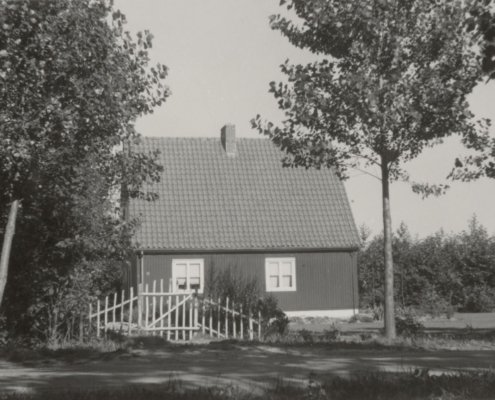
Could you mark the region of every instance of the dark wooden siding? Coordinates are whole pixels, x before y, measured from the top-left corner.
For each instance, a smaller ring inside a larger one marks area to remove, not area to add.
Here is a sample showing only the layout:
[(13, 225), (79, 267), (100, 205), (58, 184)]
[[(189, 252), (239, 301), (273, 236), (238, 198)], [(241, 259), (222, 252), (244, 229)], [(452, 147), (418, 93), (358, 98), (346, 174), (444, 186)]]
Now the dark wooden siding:
[(269, 292), (278, 298), (280, 307), (286, 311), (322, 310), (333, 309), (346, 309), (357, 308), (358, 303), (357, 282), (357, 267), (356, 254), (352, 252), (305, 252), (303, 253), (227, 253), (215, 254), (209, 253), (187, 254), (144, 254), (144, 283), (151, 286), (154, 279), (158, 282), (163, 278), (165, 290), (169, 290), (169, 282), (171, 278), (171, 267), (173, 259), (184, 258), (200, 258), (204, 259), (205, 275), (207, 279), (212, 268), (218, 271), (228, 268), (234, 268), (239, 274), (243, 274), (247, 277), (254, 277), (259, 283), (261, 292), (265, 294), (265, 257), (296, 257), (296, 292)]
[(138, 267), (139, 265), (139, 259), (137, 255), (134, 255), (131, 259), (127, 266), (128, 270), (127, 274), (124, 270), (123, 286), (128, 292), (131, 286), (135, 293), (138, 285), (139, 273)]

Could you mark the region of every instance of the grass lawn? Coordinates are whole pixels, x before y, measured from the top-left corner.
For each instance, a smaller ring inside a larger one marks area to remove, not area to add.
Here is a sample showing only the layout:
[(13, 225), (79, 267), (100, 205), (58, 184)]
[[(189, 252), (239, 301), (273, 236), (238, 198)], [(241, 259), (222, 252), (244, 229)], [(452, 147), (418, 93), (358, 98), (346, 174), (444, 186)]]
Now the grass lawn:
[[(441, 329), (445, 331), (457, 331), (465, 329), (484, 330), (495, 330), (495, 313), (456, 313), (450, 318), (425, 318), (421, 320), (427, 331), (435, 332), (437, 330)], [(294, 318), (290, 325), (290, 329), (294, 331), (305, 329), (317, 332), (321, 332), (328, 329), (332, 325), (344, 332), (365, 332), (372, 331), (377, 332), (383, 328), (383, 321), (363, 322), (356, 322), (352, 323), (326, 318), (313, 318)]]
[(421, 332), (411, 337), (399, 337), (392, 344), (383, 340), (381, 333), (383, 329), (383, 321), (361, 322), (350, 322), (335, 320), (327, 318), (301, 318), (293, 319), (289, 326), (292, 337), (300, 337), (301, 341), (324, 342), (334, 337), (334, 341), (367, 345), (378, 344), (426, 349), (431, 350), (495, 350), (495, 313), (455, 313), (452, 318), (424, 318), (420, 320), (424, 328)]

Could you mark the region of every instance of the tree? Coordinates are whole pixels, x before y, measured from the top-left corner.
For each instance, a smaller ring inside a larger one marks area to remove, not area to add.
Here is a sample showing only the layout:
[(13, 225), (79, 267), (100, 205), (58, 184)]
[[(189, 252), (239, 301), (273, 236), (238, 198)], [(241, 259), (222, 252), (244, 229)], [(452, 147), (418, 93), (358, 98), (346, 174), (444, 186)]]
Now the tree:
[[(270, 90), (287, 117), (280, 126), (262, 120), (258, 114), (251, 124), (286, 152), (285, 166), (331, 167), (344, 179), (349, 168), (377, 167), (382, 187), (385, 275), (385, 332), (387, 338), (395, 338), (393, 287), (392, 231), (390, 207), (390, 183), (399, 179), (408, 180), (402, 164), (417, 157), (424, 148), (432, 146), (451, 134), (474, 134), (481, 128), (473, 120), (465, 98), (481, 78), (481, 55), (474, 50), (480, 35), (466, 26), (467, 15), (484, 12), (488, 6), (481, 2), (471, 1), (462, 2), (419, 0), (353, 0), (349, 1), (325, 0), (281, 0), (280, 4), (295, 12), (297, 22), (281, 15), (271, 16), (271, 27), (281, 32), (294, 45), (318, 54), (318, 61), (305, 65), (292, 65), (287, 61), (280, 67), (289, 82), (271, 83)], [(423, 185), (412, 185), (415, 191), (442, 192), (442, 186), (432, 187)]]
[(113, 8), (109, 0), (0, 0), (0, 182), (0, 216), (5, 219), (4, 211), (22, 201), (16, 239), (12, 253), (16, 267), (12, 272), (15, 283), (9, 293), (32, 311), (32, 291), (51, 293), (53, 287), (69, 276), (75, 266), (98, 257), (122, 258), (121, 252), (131, 227), (121, 224), (113, 209), (116, 195), (122, 185), (131, 197), (153, 198), (153, 193), (142, 189), (144, 183), (157, 181), (161, 167), (155, 163), (155, 154), (131, 154), (125, 150), (125, 144), (140, 139), (134, 128), (134, 119), (143, 114), (150, 113), (168, 97), (169, 91), (163, 83), (168, 69), (162, 65), (150, 66), (149, 51), (152, 45), (152, 35), (146, 31), (133, 38), (125, 29), (125, 16)]
[(495, 284), (495, 243), (494, 238), (489, 236), (485, 227), (481, 225), (474, 215), (469, 222), (468, 229), (456, 235), (456, 250), (454, 256), (454, 264), (460, 277), (460, 284), (454, 299), (461, 310), (469, 312), (491, 312), (495, 307), (495, 296), (494, 292)]
[[(495, 13), (492, 8), (490, 11), (486, 10), (481, 13), (472, 15), (469, 24), (470, 29), (477, 29), (483, 34), (484, 44), (482, 47), (483, 61), (483, 71), (488, 77), (488, 79), (494, 79), (495, 77)], [(485, 0), (485, 2), (492, 4), (492, 0)]]
[[(467, 229), (457, 234), (447, 234), (441, 231), (421, 239), (412, 239), (403, 223), (393, 235), (393, 249), (395, 276), (400, 281), (400, 285), (396, 285), (395, 297), (404, 309), (411, 308), (425, 315), (451, 315), (455, 310), (471, 312), (491, 312), (495, 307), (495, 238), (489, 236), (485, 229), (474, 216), (469, 222)], [(383, 235), (376, 235), (359, 251), (359, 264), (360, 306), (379, 310), (383, 304), (383, 283), (375, 278), (377, 271), (383, 272), (383, 258), (378, 250), (383, 247)]]
[(383, 306), (383, 286), (382, 282), (379, 278), (383, 273), (384, 269), (383, 264), (383, 237), (379, 235), (366, 242), (362, 246), (358, 254), (358, 273), (359, 295), (360, 308), (370, 308), (373, 310), (381, 309)]

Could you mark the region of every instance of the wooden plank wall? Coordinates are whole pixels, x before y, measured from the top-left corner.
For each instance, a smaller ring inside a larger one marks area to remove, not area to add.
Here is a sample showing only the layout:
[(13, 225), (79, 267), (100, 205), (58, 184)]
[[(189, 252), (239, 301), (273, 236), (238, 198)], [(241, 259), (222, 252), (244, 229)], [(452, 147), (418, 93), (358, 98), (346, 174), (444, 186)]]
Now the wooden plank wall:
[(153, 280), (165, 279), (165, 290), (169, 290), (172, 260), (179, 258), (204, 258), (205, 276), (207, 282), (210, 269), (221, 270), (232, 267), (237, 273), (241, 273), (248, 277), (255, 277), (260, 284), (262, 293), (265, 293), (265, 257), (296, 257), (296, 270), (297, 292), (270, 292), (279, 299), (279, 305), (286, 311), (294, 311), (336, 309), (349, 309), (358, 307), (357, 264), (356, 252), (322, 252), (286, 253), (225, 253), (217, 254), (207, 253), (185, 254), (144, 254), (144, 283), (152, 284)]

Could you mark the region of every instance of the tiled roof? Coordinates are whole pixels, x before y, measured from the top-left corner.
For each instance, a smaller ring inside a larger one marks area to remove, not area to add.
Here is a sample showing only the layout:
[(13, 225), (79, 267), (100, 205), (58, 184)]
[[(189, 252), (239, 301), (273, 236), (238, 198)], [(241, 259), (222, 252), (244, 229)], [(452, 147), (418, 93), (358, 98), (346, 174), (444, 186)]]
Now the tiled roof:
[(159, 161), (164, 168), (160, 183), (151, 188), (160, 196), (157, 201), (131, 200), (129, 210), (131, 217), (141, 217), (141, 224), (136, 236), (136, 241), (141, 249), (188, 250), (260, 250), (356, 248), (360, 242), (344, 187), (332, 171), (327, 169), (283, 168), (281, 161), (284, 154), (267, 139), (236, 139), (237, 153), (235, 157), (228, 157), (219, 139), (191, 138), (143, 138), (136, 150), (145, 152), (159, 149)]

